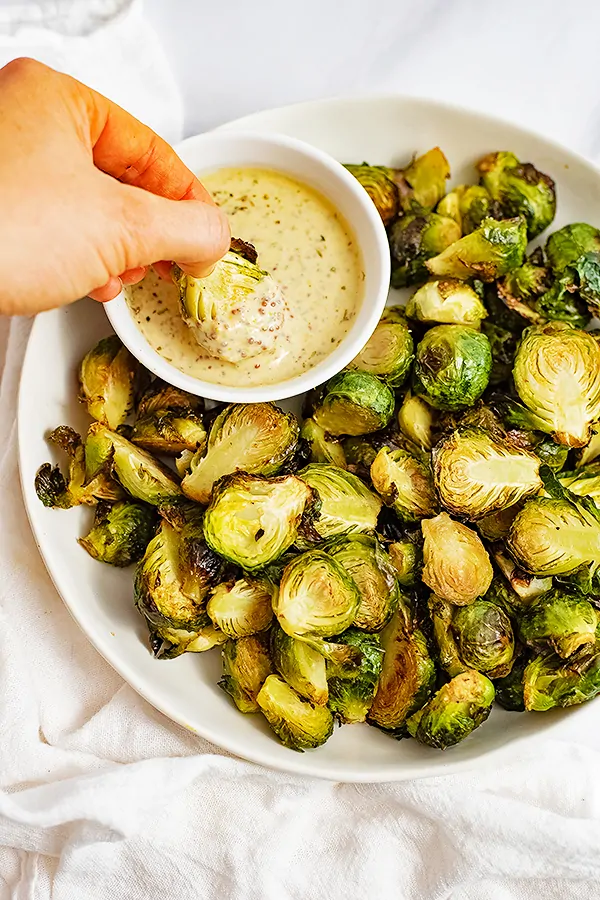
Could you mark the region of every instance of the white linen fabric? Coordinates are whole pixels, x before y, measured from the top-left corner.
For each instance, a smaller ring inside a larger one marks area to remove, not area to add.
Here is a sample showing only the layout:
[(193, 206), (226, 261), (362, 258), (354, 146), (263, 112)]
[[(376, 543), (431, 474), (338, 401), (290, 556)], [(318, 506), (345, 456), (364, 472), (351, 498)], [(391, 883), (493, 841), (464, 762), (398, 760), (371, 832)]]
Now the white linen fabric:
[[(475, 767), (466, 774), (385, 785), (343, 785), (279, 774), (237, 760), (168, 721), (131, 690), (84, 639), (55, 592), (34, 544), (19, 490), (15, 425), (17, 386), (30, 322), (17, 319), (0, 327), (0, 801), (0, 900), (297, 900), (373, 898), (408, 900), (539, 900), (596, 899), (600, 893), (600, 721), (598, 705), (590, 705), (575, 728), (567, 716), (559, 738), (539, 741), (502, 765)], [(283, 28), (282, 5), (268, 2), (216, 4), (155, 0), (149, 4), (153, 22), (163, 28), (167, 19), (179, 24), (163, 34), (187, 100), (188, 122), (206, 126), (251, 109), (339, 90), (392, 89), (441, 95), (494, 108), (556, 134), (582, 151), (593, 153), (598, 92), (591, 65), (600, 12), (591, 2), (472, 3), (345, 0), (342, 17), (338, 0), (308, 0), (297, 6), (297, 47)], [(157, 37), (143, 18), (140, 4), (122, 0), (9, 4), (0, 0), (0, 63), (26, 53), (73, 74), (112, 97), (173, 141), (181, 135), (182, 108)], [(265, 61), (254, 42), (254, 68), (234, 67), (261, 26), (273, 17), (280, 42)], [(209, 32), (231, 28), (222, 77), (211, 82), (207, 66), (219, 64)], [(312, 23), (323, 53), (310, 56), (308, 23)], [(194, 45), (190, 36), (208, 21), (208, 37)], [(580, 73), (569, 88), (563, 75), (568, 67)], [(547, 92), (535, 96), (542, 66)], [(337, 29), (336, 55), (324, 54)], [(184, 53), (185, 67), (175, 50), (177, 37)], [(364, 59), (355, 78), (358, 50)]]

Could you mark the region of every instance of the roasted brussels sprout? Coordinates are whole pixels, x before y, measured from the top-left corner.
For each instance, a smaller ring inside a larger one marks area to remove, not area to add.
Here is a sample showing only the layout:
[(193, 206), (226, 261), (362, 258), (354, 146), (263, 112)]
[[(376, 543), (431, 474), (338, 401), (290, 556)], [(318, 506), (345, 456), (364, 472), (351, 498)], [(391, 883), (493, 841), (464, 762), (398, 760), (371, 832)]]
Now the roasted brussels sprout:
[(488, 191), (482, 185), (460, 185), (444, 197), (439, 203), (436, 210), (441, 215), (449, 216), (457, 221), (464, 236), (474, 231), (486, 217), (500, 218), (498, 204), (493, 201)]
[(460, 657), (466, 668), (474, 669), (485, 674), (491, 678), (503, 678), (511, 671), (515, 650), (514, 636), (510, 618), (501, 607), (483, 599), (479, 599), (470, 605), (455, 611), (452, 620), (452, 629)]
[(398, 412), (398, 426), (406, 437), (424, 452), (429, 452), (434, 444), (433, 431), (436, 414), (432, 407), (421, 398), (408, 391)]
[(526, 221), (529, 240), (536, 237), (553, 221), (556, 211), (556, 195), (554, 181), (547, 175), (539, 171), (530, 163), (520, 163), (516, 156), (509, 152), (502, 151), (488, 154), (478, 162), (477, 168), (481, 176), (481, 182), (493, 199), (498, 202), (503, 217), (522, 216)]
[[(360, 604), (360, 594), (353, 580), (340, 563), (331, 556), (320, 551), (309, 551), (293, 559), (285, 569), (282, 576), (278, 595), (275, 599), (273, 607), (281, 628), (290, 636), (311, 643), (313, 638), (325, 638), (340, 634), (353, 623)], [(348, 654), (346, 658), (353, 658), (356, 654)], [(318, 649), (318, 641), (314, 644)]]
[(312, 500), (312, 491), (306, 483), (293, 475), (275, 477), (270, 479), (241, 472), (222, 478), (214, 488), (212, 500), (204, 516), (204, 535), (209, 546), (224, 558), (250, 572), (259, 571), (277, 559), (294, 544), (306, 505)]
[(543, 653), (536, 656), (527, 664), (523, 677), (525, 709), (535, 711), (545, 711), (555, 707), (567, 707), (580, 704), (594, 698), (600, 691), (600, 647), (596, 644), (584, 647), (565, 660), (553, 653)]
[(560, 484), (576, 495), (591, 498), (600, 509), (600, 461), (596, 461), (574, 471), (565, 472), (561, 472), (558, 477)]
[(303, 641), (294, 638), (287, 634), (282, 628), (275, 626), (271, 633), (271, 654), (274, 667), (290, 686), (302, 697), (309, 700), (316, 705), (326, 705), (329, 695), (325, 659), (323, 655)]
[(445, 194), (447, 180), (450, 176), (450, 167), (447, 159), (439, 147), (436, 147), (413, 160), (410, 165), (402, 170), (396, 170), (396, 182), (398, 187), (401, 209), (405, 212), (432, 210)]
[(532, 605), (524, 609), (519, 618), (519, 639), (538, 651), (551, 649), (561, 657), (566, 658), (587, 644), (594, 643), (596, 629), (600, 621), (598, 613), (591, 603), (584, 599), (568, 593), (561, 589), (554, 589), (541, 597)]
[(209, 502), (213, 486), (222, 476), (238, 471), (267, 476), (275, 474), (293, 454), (298, 443), (299, 427), (296, 419), (292, 414), (283, 412), (271, 403), (233, 404), (221, 411), (211, 426), (206, 450), (196, 454), (191, 462), (191, 470), (182, 483), (183, 492), (193, 500), (205, 505)]
[(365, 633), (355, 628), (350, 628), (340, 636), (339, 640), (360, 650), (360, 664), (356, 666), (349, 666), (329, 664), (327, 672), (329, 692), (329, 707), (336, 719), (345, 724), (363, 723), (372, 704), (383, 662), (383, 652), (378, 635)]
[(422, 214), (407, 215), (400, 218), (392, 225), (389, 234), (389, 239), (392, 258), (392, 272), (391, 281), (392, 287), (399, 288), (410, 286), (426, 280), (428, 276), (428, 269), (425, 263), (431, 258), (436, 257), (460, 239), (461, 233), (460, 226), (451, 218), (430, 212)]
[[(552, 589), (553, 583), (552, 577), (538, 577), (518, 567), (513, 558), (504, 551), (503, 545), (496, 544), (493, 548), (493, 557), (504, 578), (517, 598), (520, 606), (531, 604), (548, 591)], [(508, 534), (516, 517), (516, 514), (511, 523)], [(523, 508), (523, 504), (519, 504), (519, 511)]]
[(479, 328), (482, 320), (487, 317), (487, 312), (478, 294), (469, 285), (458, 279), (438, 279), (427, 282), (412, 295), (407, 304), (406, 311), (406, 317), (424, 322), (465, 325)]
[(339, 440), (330, 437), (321, 426), (316, 423), (313, 418), (308, 418), (303, 423), (300, 432), (301, 438), (307, 441), (310, 447), (310, 460), (314, 463), (324, 463), (331, 464), (343, 469), (347, 468), (344, 450)]
[(414, 587), (420, 579), (423, 560), (421, 547), (416, 543), (409, 540), (403, 541), (395, 541), (388, 545), (387, 552), (395, 572), (397, 581), (401, 586), (408, 587)]
[(433, 593), (428, 600), (428, 611), (432, 626), (433, 641), (437, 652), (437, 661), (443, 670), (451, 677), (455, 676), (467, 670), (467, 666), (461, 660), (452, 627), (453, 618), (455, 607)]
[(359, 477), (331, 465), (319, 464), (310, 464), (297, 474), (317, 495), (320, 502), (318, 516), (311, 521), (305, 521), (302, 527), (300, 545), (309, 545), (330, 538), (357, 533), (374, 533), (382, 501), (366, 487)]
[(363, 535), (355, 535), (331, 549), (331, 554), (352, 578), (360, 593), (360, 603), (354, 621), (354, 627), (369, 632), (378, 632), (385, 626), (395, 611), (399, 597), (395, 571), (387, 554), (375, 538)]
[(124, 346), (115, 334), (103, 339), (85, 355), (79, 367), (80, 399), (86, 406), (91, 417), (114, 430), (124, 422), (134, 406), (135, 394), (139, 384), (140, 372), (140, 365)]
[(364, 161), (362, 165), (354, 164), (346, 164), (345, 168), (356, 178), (367, 192), (377, 209), (385, 226), (392, 222), (398, 214), (400, 208), (398, 190), (396, 182), (396, 170), (382, 166), (372, 166)]
[(303, 700), (283, 679), (276, 675), (269, 675), (257, 696), (257, 703), (270, 726), (284, 746), (300, 752), (320, 746), (333, 734), (333, 716), (326, 706), (315, 706), (307, 700)]
[(214, 625), (230, 638), (236, 639), (264, 631), (269, 627), (273, 618), (272, 601), (277, 589), (269, 580), (243, 577), (235, 581), (224, 582), (216, 586), (210, 596), (207, 606), (207, 612)]
[(471, 327), (459, 325), (438, 325), (428, 330), (417, 347), (413, 375), (413, 391), (435, 408), (445, 410), (460, 410), (474, 404), (483, 393), (488, 384), (492, 363), (491, 347), (486, 336)]
[(407, 623), (403, 611), (398, 611), (381, 635), (381, 644), (384, 650), (383, 664), (375, 696), (367, 717), (367, 722), (395, 735), (402, 734), (407, 718), (426, 703), (434, 690), (436, 674), (435, 665), (430, 655), (425, 638), (420, 630), (411, 628)]
[(403, 521), (413, 522), (425, 517), (434, 515), (437, 511), (437, 504), (430, 469), (426, 463), (415, 458), (403, 450), (393, 450), (383, 447), (377, 454), (371, 466), (371, 478), (374, 487), (387, 505), (393, 508), (396, 513)]
[(600, 252), (600, 230), (590, 225), (583, 223), (574, 223), (565, 226), (549, 236), (545, 248), (545, 252), (549, 265), (555, 274), (561, 274), (574, 265), (584, 254)]
[(499, 679), (495, 680), (494, 684), (495, 690), (495, 700), (505, 709), (510, 711), (521, 712), (525, 710), (524, 695), (524, 673), (528, 660), (524, 655), (515, 660), (509, 674)]
[(538, 492), (542, 485), (539, 473), (540, 461), (535, 455), (496, 438), (480, 428), (468, 427), (458, 429), (439, 443), (432, 451), (432, 459), (434, 482), (442, 504), (450, 512), (474, 521), (484, 517), (497, 510), (510, 506)]
[(490, 345), (492, 357), (492, 364), (489, 377), (489, 386), (496, 387), (506, 383), (512, 375), (512, 368), (518, 344), (518, 335), (511, 331), (486, 320), (482, 324), (482, 330), (488, 339)]
[(146, 389), (141, 396), (137, 404), (137, 416), (140, 417), (166, 410), (190, 410), (200, 414), (204, 408), (204, 402), (201, 397), (194, 395), (172, 385), (166, 383), (157, 377)]
[(348, 366), (349, 370), (354, 371), (367, 372), (380, 378), (393, 388), (399, 387), (406, 379), (413, 357), (414, 345), (411, 333), (405, 319), (399, 316), (386, 316), (385, 312), (372, 335), (361, 351)]
[(102, 562), (119, 567), (126, 567), (137, 561), (142, 557), (149, 542), (153, 536), (156, 524), (156, 515), (153, 508), (142, 504), (124, 500), (113, 504), (100, 502), (96, 508), (93, 527), (85, 537), (79, 539), (79, 544), (94, 558)]
[(206, 444), (207, 435), (201, 417), (189, 409), (180, 409), (172, 410), (167, 409), (144, 414), (137, 418), (131, 432), (131, 442), (155, 454), (176, 456), (185, 450), (194, 451), (203, 451)]
[(458, 743), (465, 738), (489, 716), (495, 693), (493, 684), (486, 676), (472, 669), (456, 676), (449, 682), (441, 687), (426, 705), (411, 716), (406, 723), (410, 735), (422, 743), (442, 750)]
[(573, 447), (581, 447), (588, 443), (591, 435), (591, 424), (600, 417), (600, 343), (587, 333), (573, 328), (565, 323), (554, 322), (546, 325), (531, 327), (525, 331), (516, 356), (513, 374), (516, 389), (523, 403), (553, 434), (556, 442)]
[(334, 435), (361, 435), (371, 433), (387, 426), (393, 416), (394, 408), (394, 396), (390, 388), (371, 373), (342, 371), (328, 382), (321, 400), (313, 411), (313, 420), (328, 433)]
[(233, 700), (240, 711), (244, 713), (252, 713), (261, 711), (256, 699), (266, 679), (273, 672), (266, 634), (245, 636), (237, 640), (228, 640), (222, 647), (223, 674), (218, 684)]
[(538, 264), (537, 258), (530, 257), (519, 267), (509, 272), (499, 283), (498, 287), (502, 298), (510, 308), (516, 308), (510, 304), (512, 300), (533, 301), (547, 291), (551, 286), (551, 275), (548, 268), (542, 264)]
[(273, 352), (288, 310), (281, 287), (269, 273), (258, 267), (253, 246), (240, 241), (233, 241), (231, 249), (215, 266), (208, 276), (197, 278), (186, 274), (175, 266), (174, 279), (179, 288), (182, 317), (192, 331), (197, 342), (212, 356), (233, 363), (265, 353)]
[(522, 503), (516, 504), (503, 508), (482, 518), (477, 521), (477, 527), (479, 532), (484, 539), (494, 542), (502, 540), (507, 537), (515, 517), (522, 507)]
[(441, 598), (459, 606), (470, 604), (478, 597), (482, 597), (489, 589), (493, 576), (493, 569), (487, 552), (481, 540), (475, 531), (459, 522), (453, 521), (447, 513), (443, 512), (432, 519), (424, 519), (421, 523), (424, 538), (423, 553), (424, 565), (421, 580)]
[(527, 243), (526, 221), (522, 218), (515, 218), (498, 221), (491, 218), (485, 218), (477, 229), (451, 244), (434, 257), (427, 260), (426, 267), (434, 276), (464, 278), (475, 277), (484, 282), (491, 282), (504, 275), (522, 264)]

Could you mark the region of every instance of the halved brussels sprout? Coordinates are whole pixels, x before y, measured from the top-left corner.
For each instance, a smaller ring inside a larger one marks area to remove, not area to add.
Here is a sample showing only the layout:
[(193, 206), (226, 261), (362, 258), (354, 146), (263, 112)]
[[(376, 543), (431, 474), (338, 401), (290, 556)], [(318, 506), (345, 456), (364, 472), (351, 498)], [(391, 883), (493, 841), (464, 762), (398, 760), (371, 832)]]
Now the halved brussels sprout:
[(206, 444), (207, 436), (201, 417), (192, 411), (179, 409), (173, 410), (166, 409), (144, 414), (138, 417), (132, 429), (130, 438), (133, 443), (153, 453), (161, 455), (177, 455), (185, 450), (194, 451), (203, 451)]
[(124, 346), (115, 334), (103, 339), (85, 355), (79, 367), (80, 399), (86, 406), (91, 417), (114, 430), (124, 422), (133, 408), (140, 375), (140, 365)]
[(333, 664), (328, 665), (329, 708), (337, 719), (344, 724), (351, 724), (364, 722), (372, 704), (383, 662), (384, 653), (378, 635), (368, 634), (354, 628), (350, 628), (340, 636), (339, 640), (358, 649), (360, 653), (360, 664), (356, 666), (340, 666)]
[(522, 507), (522, 503), (518, 503), (493, 512), (477, 521), (477, 527), (479, 532), (484, 539), (494, 542), (502, 540), (507, 537), (515, 517)]
[(403, 450), (390, 450), (383, 446), (378, 452), (371, 466), (371, 478), (374, 487), (387, 505), (393, 508), (396, 513), (404, 522), (415, 522), (422, 518), (434, 515), (437, 511), (437, 504), (430, 469), (426, 463), (415, 458)]
[(124, 490), (111, 476), (109, 471), (99, 470), (89, 477), (86, 468), (86, 450), (79, 434), (67, 426), (60, 426), (48, 435), (48, 441), (63, 450), (69, 456), (69, 474), (66, 480), (58, 466), (52, 467), (49, 462), (41, 466), (35, 477), (35, 488), (37, 496), (45, 506), (66, 509), (80, 504), (93, 505), (100, 500), (117, 501), (124, 497)]
[(466, 278), (475, 277), (484, 282), (491, 282), (504, 275), (522, 264), (527, 244), (527, 232), (525, 220), (521, 217), (498, 221), (486, 217), (476, 230), (457, 240), (437, 255), (427, 260), (426, 267), (433, 275)]
[(333, 717), (327, 706), (315, 706), (307, 700), (303, 700), (282, 678), (276, 675), (268, 675), (257, 697), (257, 703), (270, 726), (284, 746), (300, 752), (320, 746), (333, 734)]
[(272, 601), (277, 589), (269, 580), (243, 577), (235, 581), (221, 583), (213, 590), (207, 605), (207, 612), (214, 625), (229, 637), (235, 639), (251, 635), (266, 630), (270, 625), (273, 618)]
[(182, 489), (187, 496), (204, 505), (208, 504), (214, 484), (223, 476), (238, 471), (267, 476), (275, 474), (293, 454), (298, 443), (299, 425), (292, 413), (285, 413), (271, 403), (232, 404), (221, 411), (211, 426), (206, 449), (196, 454), (191, 462), (191, 470), (182, 483)]
[(345, 164), (345, 168), (356, 178), (367, 192), (377, 209), (383, 222), (386, 226), (397, 217), (400, 208), (399, 203), (398, 188), (395, 180), (396, 170), (382, 166), (372, 166), (363, 161), (362, 165), (354, 164)]
[(271, 633), (271, 653), (274, 667), (290, 686), (302, 697), (306, 698), (316, 705), (326, 705), (329, 696), (326, 669), (326, 662), (324, 656), (315, 649), (304, 642), (288, 635), (282, 628), (275, 626)]
[(312, 521), (303, 523), (300, 543), (304, 546), (334, 537), (358, 533), (374, 533), (382, 502), (357, 476), (331, 465), (313, 463), (298, 472), (299, 477), (316, 492), (320, 503), (318, 516)]
[(558, 477), (560, 484), (576, 495), (591, 498), (600, 509), (600, 461), (596, 461), (588, 465), (573, 471), (565, 472), (561, 472)]
[(411, 716), (406, 723), (410, 735), (422, 743), (442, 750), (458, 743), (465, 738), (488, 718), (495, 695), (494, 685), (486, 676), (472, 669), (456, 676), (449, 682), (441, 687), (428, 703)]
[(387, 548), (387, 552), (395, 572), (398, 583), (405, 587), (414, 587), (420, 580), (423, 560), (421, 546), (411, 541), (407, 540), (405, 541), (396, 541), (390, 544)]
[(421, 398), (408, 391), (398, 412), (398, 426), (406, 437), (424, 452), (429, 452), (434, 444), (433, 431), (436, 415), (433, 408)]
[(459, 428), (439, 443), (432, 451), (432, 459), (434, 480), (442, 505), (451, 512), (474, 521), (520, 501), (539, 491), (542, 485), (539, 473), (540, 461), (535, 455), (496, 438), (478, 427)]
[(461, 661), (456, 640), (452, 628), (452, 624), (455, 607), (433, 593), (428, 600), (428, 609), (432, 627), (433, 638), (437, 651), (437, 661), (442, 668), (451, 678), (467, 670), (467, 666)]
[(525, 331), (515, 359), (513, 374), (516, 389), (524, 405), (546, 425), (546, 429), (552, 432), (557, 442), (572, 447), (582, 447), (590, 441), (592, 423), (600, 417), (600, 343), (587, 333), (573, 328), (566, 323), (554, 322), (546, 325), (531, 327)]
[(410, 165), (401, 170), (396, 170), (395, 178), (398, 188), (401, 208), (405, 212), (428, 210), (433, 209), (445, 194), (447, 180), (450, 176), (450, 169), (449, 162), (440, 148), (436, 147), (413, 160)]
[(600, 251), (600, 230), (585, 223), (572, 223), (550, 234), (545, 247), (545, 252), (549, 265), (556, 274), (560, 274), (573, 265), (585, 254)]
[[(521, 605), (529, 605), (534, 602), (545, 593), (552, 589), (553, 583), (552, 577), (538, 577), (518, 567), (512, 557), (508, 555), (503, 546), (496, 544), (493, 548), (493, 557), (504, 578), (518, 599)], [(524, 505), (519, 505), (519, 513)]]
[(585, 645), (595, 643), (595, 635), (599, 620), (598, 613), (591, 603), (580, 597), (568, 593), (561, 589), (554, 589), (537, 600), (534, 604), (523, 610), (519, 618), (519, 639), (538, 651), (551, 649), (564, 659)]
[(467, 607), (455, 610), (452, 621), (452, 629), (460, 657), (466, 668), (474, 669), (485, 674), (491, 678), (501, 678), (506, 676), (512, 668), (515, 650), (514, 635), (510, 619), (502, 607), (483, 599), (479, 599)]
[(156, 378), (143, 393), (137, 404), (137, 416), (141, 417), (164, 410), (189, 410), (199, 413), (204, 410), (204, 402), (203, 398), (196, 396)]
[(303, 423), (300, 432), (300, 437), (308, 442), (310, 449), (310, 460), (314, 463), (329, 463), (343, 469), (347, 468), (346, 460), (344, 450), (339, 440), (329, 437), (325, 430), (311, 418), (307, 418)]
[(86, 536), (79, 539), (78, 543), (95, 559), (108, 564), (120, 567), (126, 567), (137, 561), (142, 557), (149, 542), (153, 536), (156, 524), (156, 515), (154, 509), (145, 505), (124, 500), (111, 505), (101, 501), (96, 508), (95, 517), (93, 526)]
[(482, 320), (487, 317), (488, 313), (477, 293), (467, 284), (462, 280), (449, 278), (435, 280), (427, 282), (412, 295), (407, 303), (406, 312), (407, 317), (418, 321), (472, 326), (478, 329)]
[(212, 500), (204, 516), (204, 535), (209, 546), (224, 558), (250, 572), (258, 571), (277, 559), (294, 544), (306, 505), (312, 500), (312, 491), (306, 483), (293, 475), (276, 477), (269, 479), (241, 472), (226, 476), (214, 487)]
[(452, 217), (459, 224), (463, 235), (467, 235), (478, 227), (485, 217), (500, 218), (497, 203), (493, 201), (488, 191), (482, 185), (460, 185), (444, 197), (439, 203), (436, 210), (439, 214)]
[(134, 497), (155, 506), (182, 498), (179, 482), (174, 472), (162, 464), (146, 451), (135, 445), (121, 435), (112, 431), (97, 422), (89, 430), (85, 446), (86, 470), (89, 477), (95, 477), (108, 463), (112, 471), (126, 491)]
[(521, 712), (525, 710), (524, 695), (524, 672), (528, 662), (528, 657), (522, 656), (514, 661), (511, 671), (508, 675), (496, 680), (494, 684), (495, 690), (495, 701), (506, 710)]
[(233, 240), (231, 249), (214, 267), (210, 274), (202, 278), (195, 278), (174, 267), (174, 279), (179, 288), (182, 318), (192, 331), (197, 342), (212, 356), (233, 363), (265, 353), (274, 352), (288, 309), (281, 287), (270, 274), (256, 265), (257, 254), (252, 245)]
[(342, 371), (327, 383), (322, 399), (313, 412), (313, 419), (328, 433), (334, 435), (359, 435), (368, 434), (386, 427), (392, 418), (394, 410), (394, 396), (391, 390), (374, 375), (367, 372), (358, 372)]
[(353, 623), (360, 604), (360, 594), (353, 580), (341, 564), (331, 556), (320, 551), (310, 551), (300, 555), (290, 562), (283, 572), (278, 595), (274, 601), (273, 608), (282, 629), (290, 636), (303, 640), (308, 638), (308, 644), (314, 638), (325, 638), (340, 634)]
[(516, 156), (509, 152), (501, 151), (486, 155), (477, 164), (483, 186), (487, 189), (493, 199), (498, 202), (503, 217), (523, 216), (527, 223), (528, 238), (532, 239), (542, 232), (554, 220), (556, 209), (556, 200), (555, 183), (549, 176), (539, 171), (530, 163), (520, 163)]
[(414, 345), (412, 336), (405, 319), (398, 316), (386, 316), (385, 312), (369, 340), (347, 368), (352, 371), (366, 372), (379, 377), (393, 388), (399, 387), (405, 380), (410, 368), (413, 358)]
[(389, 234), (389, 239), (392, 258), (392, 272), (391, 281), (392, 287), (399, 288), (410, 286), (426, 280), (428, 275), (427, 261), (441, 253), (458, 241), (461, 235), (460, 226), (453, 219), (430, 212), (420, 214), (403, 216), (392, 225)]
[(149, 625), (150, 629), (149, 640), (150, 646), (155, 657), (159, 659), (173, 659), (185, 652), (204, 652), (224, 644), (227, 640), (227, 636), (211, 625), (206, 625), (194, 630), (178, 629), (170, 627)]
[(551, 274), (546, 266), (538, 263), (537, 258), (530, 257), (519, 267), (508, 273), (501, 281), (498, 286), (501, 296), (510, 308), (516, 308), (508, 301), (513, 300), (529, 301), (534, 300), (546, 292), (551, 286)]
[(484, 392), (488, 384), (492, 363), (491, 347), (486, 336), (472, 327), (460, 325), (437, 325), (427, 331), (417, 347), (413, 373), (413, 391), (422, 397), (434, 408), (446, 410), (460, 410), (473, 405)]
[(403, 611), (398, 611), (381, 635), (381, 644), (384, 649), (383, 664), (375, 696), (367, 717), (367, 722), (393, 734), (402, 734), (407, 718), (426, 703), (434, 690), (436, 674), (435, 665), (430, 655), (425, 638), (420, 630), (408, 627)]
[(595, 644), (584, 647), (565, 660), (553, 653), (543, 653), (533, 658), (526, 666), (523, 679), (525, 709), (535, 711), (546, 711), (555, 707), (568, 707), (586, 702), (600, 693), (600, 646)]
[(356, 535), (349, 538), (341, 544), (332, 546), (331, 554), (352, 578), (360, 593), (360, 603), (354, 621), (354, 627), (369, 632), (378, 632), (387, 624), (397, 607), (399, 595), (395, 571), (387, 554), (375, 538), (362, 535)]
[(223, 674), (218, 684), (233, 700), (240, 711), (244, 713), (252, 713), (261, 711), (256, 699), (266, 679), (273, 671), (268, 646), (268, 639), (265, 634), (245, 636), (237, 640), (228, 640), (222, 647)]
[(478, 597), (482, 597), (489, 589), (493, 576), (492, 564), (483, 543), (475, 531), (459, 522), (453, 521), (447, 513), (443, 512), (432, 519), (424, 519), (421, 523), (424, 539), (423, 553), (424, 563), (421, 580), (441, 598), (459, 606), (470, 604)]

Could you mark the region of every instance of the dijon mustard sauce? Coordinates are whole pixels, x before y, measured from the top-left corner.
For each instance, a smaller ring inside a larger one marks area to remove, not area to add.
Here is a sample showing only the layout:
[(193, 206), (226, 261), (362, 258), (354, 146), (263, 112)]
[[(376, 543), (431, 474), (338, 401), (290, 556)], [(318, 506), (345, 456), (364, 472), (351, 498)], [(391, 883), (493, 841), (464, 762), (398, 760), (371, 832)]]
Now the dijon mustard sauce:
[(198, 344), (180, 314), (177, 287), (160, 279), (151, 270), (141, 283), (128, 290), (128, 302), (136, 323), (152, 347), (169, 362), (183, 372), (198, 379), (229, 386), (254, 386), (283, 381), (299, 375), (322, 360), (338, 346), (350, 327), (362, 300), (364, 277), (361, 254), (351, 230), (329, 201), (313, 189), (278, 172), (259, 169), (222, 169), (202, 177), (202, 181), (229, 218), (232, 235), (254, 244), (258, 252), (258, 265), (270, 273), (283, 289), (287, 310), (279, 341), (271, 352), (229, 363), (210, 356)]

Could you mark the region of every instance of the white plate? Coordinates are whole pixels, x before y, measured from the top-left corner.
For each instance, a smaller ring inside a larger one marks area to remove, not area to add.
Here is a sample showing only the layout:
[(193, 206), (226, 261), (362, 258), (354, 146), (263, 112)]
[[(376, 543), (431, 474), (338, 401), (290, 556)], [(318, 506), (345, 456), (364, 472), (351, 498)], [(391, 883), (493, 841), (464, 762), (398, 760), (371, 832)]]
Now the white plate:
[[(61, 596), (79, 625), (105, 659), (146, 699), (172, 719), (235, 754), (272, 767), (342, 781), (387, 781), (449, 773), (512, 750), (516, 745), (560, 725), (567, 715), (585, 715), (585, 707), (566, 712), (518, 715), (495, 708), (487, 723), (462, 744), (442, 754), (408, 740), (397, 742), (373, 728), (361, 725), (338, 728), (326, 746), (300, 755), (281, 746), (271, 733), (260, 715), (242, 716), (216, 685), (221, 671), (218, 650), (203, 654), (187, 654), (173, 661), (156, 661), (149, 652), (145, 625), (132, 604), (132, 570), (122, 571), (94, 562), (75, 542), (86, 530), (91, 512), (80, 508), (65, 512), (45, 509), (38, 501), (33, 488), (35, 472), (51, 455), (43, 435), (63, 422), (84, 431), (88, 420), (76, 400), (76, 365), (88, 348), (111, 329), (100, 305), (84, 300), (73, 307), (41, 314), (34, 324), (22, 373), (19, 406), (20, 469), (26, 506), (41, 554)], [(229, 128), (277, 131), (311, 142), (343, 161), (406, 164), (412, 154), (439, 144), (450, 159), (454, 183), (476, 180), (472, 163), (488, 151), (506, 148), (552, 175), (558, 183), (558, 216), (553, 227), (580, 220), (600, 225), (600, 174), (592, 165), (571, 152), (509, 124), (433, 102), (395, 97), (322, 101), (261, 113), (230, 124)]]

